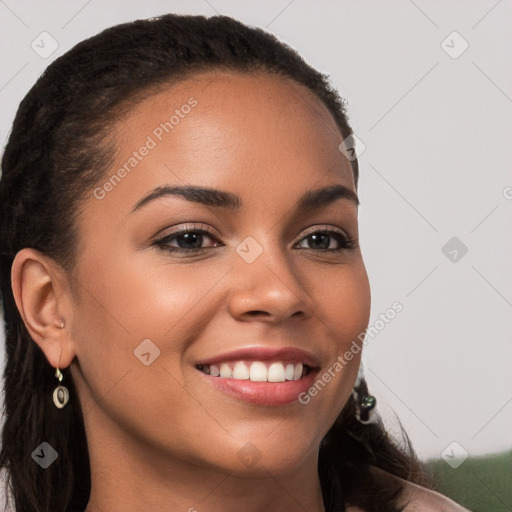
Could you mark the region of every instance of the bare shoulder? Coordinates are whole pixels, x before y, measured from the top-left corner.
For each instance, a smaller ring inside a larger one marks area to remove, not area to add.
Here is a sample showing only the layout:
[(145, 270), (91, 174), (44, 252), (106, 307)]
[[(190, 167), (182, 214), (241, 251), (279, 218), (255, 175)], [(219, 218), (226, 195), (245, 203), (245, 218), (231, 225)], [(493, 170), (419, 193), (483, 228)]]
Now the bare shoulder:
[(404, 504), (408, 503), (404, 511), (417, 512), (470, 512), (469, 510), (461, 506), (445, 496), (439, 493), (409, 482), (407, 482), (403, 495)]
[[(459, 505), (444, 495), (408, 482), (406, 485), (402, 498), (401, 505), (405, 507), (403, 512), (470, 512), (469, 510)], [(362, 509), (355, 506), (346, 506), (346, 512), (366, 512)]]
[[(405, 486), (401, 500), (401, 504), (404, 508), (404, 512), (470, 512), (469, 510), (459, 505), (447, 497), (439, 493), (409, 482), (407, 482), (395, 476), (385, 472), (377, 468), (372, 468), (372, 471), (378, 472), (381, 478), (389, 479), (390, 483), (399, 479)], [(363, 510), (354, 506), (348, 506), (345, 512), (366, 512)]]

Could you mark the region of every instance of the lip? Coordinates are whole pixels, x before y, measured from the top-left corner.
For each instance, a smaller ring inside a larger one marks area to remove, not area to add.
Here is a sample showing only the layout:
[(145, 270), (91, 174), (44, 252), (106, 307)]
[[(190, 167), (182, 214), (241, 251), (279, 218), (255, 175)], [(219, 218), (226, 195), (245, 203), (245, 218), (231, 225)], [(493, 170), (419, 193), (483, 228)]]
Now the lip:
[(238, 361), (259, 361), (263, 362), (274, 361), (283, 361), (307, 365), (309, 370), (306, 375), (297, 380), (280, 382), (256, 382), (249, 380), (215, 377), (198, 370), (199, 374), (218, 390), (237, 399), (254, 404), (265, 406), (283, 406), (297, 401), (300, 394), (307, 391), (312, 385), (321, 367), (320, 359), (315, 355), (307, 351), (293, 347), (275, 348), (253, 346), (239, 349), (196, 362), (196, 366), (217, 364)]
[(243, 401), (258, 405), (267, 406), (283, 406), (298, 401), (299, 395), (306, 392), (312, 386), (319, 371), (320, 370), (312, 370), (306, 375), (295, 381), (289, 381), (273, 383), (274, 382), (255, 382), (248, 380), (241, 380), (230, 378), (215, 377), (202, 372), (198, 370), (199, 374), (220, 391), (228, 395)]
[(321, 365), (319, 358), (313, 353), (293, 347), (275, 348), (256, 346), (239, 349), (196, 362), (195, 365), (208, 365), (217, 364), (225, 362), (242, 361), (259, 361), (263, 362), (270, 361), (283, 361), (297, 363), (302, 363), (308, 366), (313, 370), (318, 370)]

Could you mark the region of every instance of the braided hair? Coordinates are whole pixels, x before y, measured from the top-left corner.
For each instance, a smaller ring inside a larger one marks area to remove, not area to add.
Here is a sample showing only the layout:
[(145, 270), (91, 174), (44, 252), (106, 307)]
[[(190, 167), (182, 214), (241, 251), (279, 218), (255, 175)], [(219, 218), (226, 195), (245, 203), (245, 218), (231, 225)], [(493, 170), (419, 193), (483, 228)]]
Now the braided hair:
[[(78, 401), (73, 401), (64, 409), (56, 410), (51, 398), (54, 385), (53, 369), (38, 346), (31, 338), (16, 306), (11, 287), (10, 272), (16, 252), (28, 246), (51, 257), (71, 276), (75, 267), (79, 241), (75, 223), (82, 201), (107, 171), (115, 153), (112, 125), (138, 101), (163, 87), (186, 79), (195, 73), (208, 70), (247, 72), (261, 71), (289, 78), (309, 88), (325, 105), (335, 121), (343, 140), (352, 134), (345, 110), (345, 102), (329, 84), (328, 77), (309, 66), (296, 51), (261, 29), (249, 27), (227, 16), (204, 17), (169, 14), (160, 17), (117, 25), (79, 43), (49, 66), (21, 102), (2, 158), (0, 188), (0, 287), (6, 339), (6, 365), (3, 376), (5, 400), (0, 469), (6, 471), (6, 506), (11, 492), (17, 512), (83, 511), (88, 502), (90, 490), (90, 464), (82, 412)], [(395, 512), (402, 487), (390, 488), (369, 471), (372, 465), (406, 480), (423, 484), (421, 467), (408, 441), (400, 447), (389, 437), (381, 421), (364, 425), (356, 419), (357, 403), (352, 395), (321, 444), (318, 467), (327, 511), (344, 510), (345, 502), (359, 506), (370, 512)], [(31, 455), (43, 439), (58, 449), (60, 463), (48, 471), (31, 462)], [(63, 373), (71, 394), (77, 396), (68, 368)], [(356, 187), (359, 173), (357, 158), (350, 161)]]

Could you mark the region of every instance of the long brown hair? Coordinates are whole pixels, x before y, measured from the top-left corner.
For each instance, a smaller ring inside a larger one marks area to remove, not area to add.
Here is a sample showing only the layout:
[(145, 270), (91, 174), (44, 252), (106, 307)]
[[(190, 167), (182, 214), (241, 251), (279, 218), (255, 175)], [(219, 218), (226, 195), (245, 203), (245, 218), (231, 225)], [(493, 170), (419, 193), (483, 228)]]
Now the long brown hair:
[[(62, 410), (55, 409), (51, 396), (56, 383), (53, 369), (36, 343), (32, 340), (16, 307), (10, 281), (10, 271), (16, 253), (26, 247), (32, 247), (50, 256), (70, 274), (76, 263), (77, 234), (75, 220), (81, 202), (108, 169), (115, 147), (109, 135), (111, 125), (133, 102), (161, 86), (183, 80), (194, 73), (207, 70), (262, 71), (289, 78), (309, 88), (327, 106), (344, 140), (353, 133), (347, 119), (344, 101), (329, 83), (327, 76), (310, 67), (297, 52), (261, 29), (249, 27), (229, 17), (169, 15), (114, 26), (78, 44), (48, 67), (20, 104), (2, 160), (2, 175), (0, 183), (0, 284), (6, 337), (5, 400), (0, 467), (7, 472), (6, 505), (11, 494), (18, 512), (83, 511), (90, 497), (90, 466), (82, 412), (78, 400), (73, 400)], [(344, 510), (344, 502), (358, 505), (368, 511), (396, 512), (401, 485), (392, 488), (369, 471), (372, 464), (408, 481), (422, 482), (422, 467), (407, 441), (399, 447), (388, 435), (382, 423), (364, 425), (355, 419), (356, 403), (352, 396), (320, 445), (319, 470), (327, 511)], [(31, 461), (32, 453), (45, 440), (59, 453), (59, 463), (46, 470)], [(63, 369), (63, 374), (71, 395), (77, 396), (69, 369)], [(355, 158), (351, 162), (356, 188), (359, 171)]]

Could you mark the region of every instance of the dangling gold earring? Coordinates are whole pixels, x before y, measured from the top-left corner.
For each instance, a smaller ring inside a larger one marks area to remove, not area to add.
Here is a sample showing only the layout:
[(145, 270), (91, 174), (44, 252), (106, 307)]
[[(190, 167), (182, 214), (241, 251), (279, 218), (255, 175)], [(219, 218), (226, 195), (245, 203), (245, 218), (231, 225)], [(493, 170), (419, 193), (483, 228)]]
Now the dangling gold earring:
[[(60, 409), (64, 407), (67, 403), (69, 399), (69, 392), (67, 388), (62, 385), (58, 385), (55, 389), (53, 393), (53, 400), (56, 407)], [(58, 366), (55, 372), (55, 377), (60, 381), (58, 382), (62, 382), (63, 376)], [(62, 328), (64, 327), (64, 323), (61, 319), (60, 323), (60, 327)], [(59, 367), (60, 365), (60, 358), (62, 351), (61, 347), (61, 352), (59, 356)]]
[[(60, 409), (64, 407), (67, 403), (69, 399), (69, 392), (67, 388), (62, 385), (58, 385), (55, 389), (53, 393), (53, 400), (56, 407)], [(57, 368), (55, 374), (55, 375), (61, 383), (63, 376), (61, 372), (59, 368)]]

